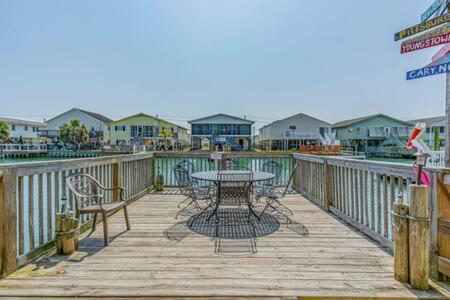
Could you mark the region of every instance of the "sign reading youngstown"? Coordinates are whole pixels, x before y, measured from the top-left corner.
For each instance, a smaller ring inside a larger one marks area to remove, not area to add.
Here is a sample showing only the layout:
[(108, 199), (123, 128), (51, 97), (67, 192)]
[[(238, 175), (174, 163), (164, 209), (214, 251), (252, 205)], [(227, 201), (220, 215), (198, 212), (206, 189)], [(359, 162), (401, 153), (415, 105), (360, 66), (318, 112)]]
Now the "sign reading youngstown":
[(446, 15), (440, 16), (437, 17), (427, 21), (408, 28), (396, 33), (394, 37), (395, 41), (397, 41), (416, 34), (425, 31), (443, 24), (450, 21), (450, 13), (447, 13)]
[(435, 65), (437, 66), (426, 67), (419, 69), (407, 72), (406, 76), (406, 80), (411, 80), (429, 76), (450, 72), (450, 63), (443, 63), (445, 64)]
[(415, 42), (424, 40), (430, 38), (439, 36), (450, 32), (450, 25), (447, 23), (439, 27), (433, 29), (409, 39), (402, 42), (401, 46)]
[(423, 49), (436, 46), (438, 45), (445, 44), (450, 42), (450, 33), (448, 33), (436, 37), (430, 38), (420, 41), (415, 42), (408, 44), (402, 45), (401, 48), (401, 53), (405, 53), (409, 52)]

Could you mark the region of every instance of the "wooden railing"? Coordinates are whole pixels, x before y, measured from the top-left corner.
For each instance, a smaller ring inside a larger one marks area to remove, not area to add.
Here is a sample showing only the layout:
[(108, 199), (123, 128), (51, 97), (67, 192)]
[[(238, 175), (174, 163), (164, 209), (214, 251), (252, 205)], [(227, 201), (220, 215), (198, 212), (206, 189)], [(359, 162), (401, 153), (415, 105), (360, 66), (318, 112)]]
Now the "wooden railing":
[[(91, 174), (107, 187), (122, 187), (126, 188), (125, 195), (129, 202), (139, 198), (151, 188), (153, 181), (153, 153), (149, 154), (124, 155), (104, 157), (42, 162), (13, 164), (0, 166), (0, 257), (1, 275), (5, 276), (24, 263), (50, 249), (54, 246), (55, 230), (55, 214), (61, 210), (63, 204), (61, 199), (67, 197), (71, 210), (75, 210), (75, 198), (65, 185), (65, 176), (81, 172)], [(82, 227), (91, 221), (91, 216), (83, 216), (81, 220)], [(115, 199), (115, 195), (110, 192), (106, 196)]]
[[(410, 165), (350, 159), (344, 158), (294, 154), (297, 167), (294, 179), (294, 188), (304, 196), (324, 209), (329, 211), (360, 231), (376, 240), (385, 246), (392, 249), (392, 222), (391, 213), (394, 202), (401, 201), (408, 203), (408, 186), (415, 180), (416, 174)], [(444, 272), (450, 265), (444, 258), (448, 256), (450, 241), (448, 235), (444, 236), (448, 226), (442, 225), (448, 218), (450, 206), (449, 200), (448, 185), (446, 177), (450, 170), (441, 168), (427, 168), (427, 172), (431, 178), (430, 194), (431, 218), (431, 227), (430, 272), (434, 278), (438, 278), (438, 271)]]

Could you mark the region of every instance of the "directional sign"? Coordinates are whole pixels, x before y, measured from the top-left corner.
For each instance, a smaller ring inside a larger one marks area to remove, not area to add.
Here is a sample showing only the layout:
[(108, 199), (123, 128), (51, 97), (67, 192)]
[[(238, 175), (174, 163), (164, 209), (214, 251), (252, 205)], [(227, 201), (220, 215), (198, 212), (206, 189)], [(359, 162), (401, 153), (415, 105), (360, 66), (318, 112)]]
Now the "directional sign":
[(423, 22), (427, 20), (437, 11), (441, 8), (445, 0), (436, 0), (421, 16), (421, 22)]
[(450, 42), (450, 33), (447, 33), (436, 37), (430, 38), (420, 41), (415, 42), (401, 46), (401, 54), (409, 52), (423, 49), (436, 46)]
[(401, 45), (402, 46), (415, 42), (424, 40), (430, 38), (439, 36), (450, 32), (450, 24), (447, 23), (439, 27), (432, 29), (407, 40), (403, 41)]
[(443, 24), (450, 21), (450, 13), (446, 14), (432, 19), (403, 30), (395, 34), (394, 38), (396, 42), (397, 41), (416, 34), (425, 31)]
[(443, 56), (449, 52), (450, 52), (450, 45), (448, 44), (445, 45), (436, 53), (432, 56), (432, 61), (434, 61), (441, 57), (442, 56)]
[(428, 67), (428, 66), (423, 68), (407, 72), (406, 76), (406, 80), (411, 80), (429, 76), (450, 72), (450, 63), (445, 63), (439, 65)]
[(441, 64), (447, 63), (450, 62), (450, 53), (445, 54), (447, 55), (442, 56), (428, 64), (427, 67), (435, 66)]

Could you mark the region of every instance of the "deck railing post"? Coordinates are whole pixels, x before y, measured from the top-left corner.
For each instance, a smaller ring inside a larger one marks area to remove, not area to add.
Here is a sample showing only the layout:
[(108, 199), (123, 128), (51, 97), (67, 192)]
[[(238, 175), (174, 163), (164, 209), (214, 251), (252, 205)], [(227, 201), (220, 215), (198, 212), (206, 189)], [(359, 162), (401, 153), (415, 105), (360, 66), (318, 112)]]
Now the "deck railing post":
[(13, 272), (17, 269), (17, 262), (16, 257), (17, 253), (16, 236), (16, 223), (17, 219), (16, 202), (16, 169), (9, 169), (7, 170), (0, 170), (0, 276), (1, 278), (5, 277)]
[(334, 204), (333, 193), (333, 189), (334, 184), (333, 179), (333, 168), (329, 163), (328, 165), (328, 161), (325, 157), (324, 162), (324, 177), (325, 193), (325, 197), (324, 201), (326, 205), (327, 209)]
[(430, 286), (428, 285), (429, 273), (429, 255), (430, 233), (429, 193), (428, 187), (411, 184), (409, 188), (410, 199), (409, 216), (409, 255), (410, 283), (414, 288), (426, 290)]
[[(122, 187), (122, 163), (118, 162), (119, 163), (114, 163), (112, 166), (112, 179), (113, 187), (116, 188)], [(114, 202), (120, 201), (120, 195), (121, 191), (119, 190), (114, 190), (113, 199)]]

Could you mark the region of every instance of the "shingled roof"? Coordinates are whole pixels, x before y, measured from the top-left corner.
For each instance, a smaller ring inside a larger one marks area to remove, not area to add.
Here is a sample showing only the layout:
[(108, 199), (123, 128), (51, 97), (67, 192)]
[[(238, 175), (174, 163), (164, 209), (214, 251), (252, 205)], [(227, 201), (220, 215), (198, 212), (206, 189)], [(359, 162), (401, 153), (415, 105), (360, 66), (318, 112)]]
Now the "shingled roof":
[(394, 118), (384, 114), (373, 114), (375, 115), (371, 115), (357, 118), (346, 120), (333, 124), (333, 128), (345, 127), (373, 118), (381, 116), (384, 117), (403, 123), (406, 125), (413, 125), (409, 122)]

